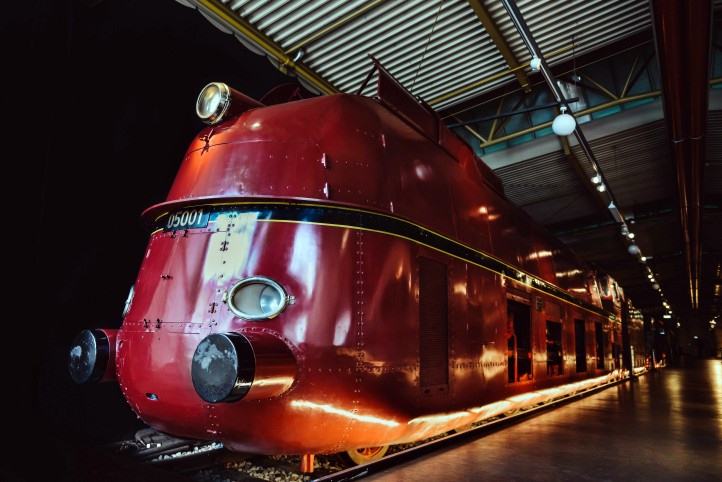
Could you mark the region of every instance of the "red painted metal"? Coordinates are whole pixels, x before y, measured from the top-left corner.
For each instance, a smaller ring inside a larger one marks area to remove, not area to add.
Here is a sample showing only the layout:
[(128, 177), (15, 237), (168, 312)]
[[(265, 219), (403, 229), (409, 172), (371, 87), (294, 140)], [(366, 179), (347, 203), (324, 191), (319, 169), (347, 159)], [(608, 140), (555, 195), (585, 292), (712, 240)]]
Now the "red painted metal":
[(248, 340), (253, 348), (255, 357), (256, 365), (254, 380), (250, 390), (244, 399), (248, 401), (268, 399), (281, 396), (290, 388), (295, 380), (297, 369), (297, 363), (292, 352), (287, 344), (280, 338), (270, 333), (245, 331), (244, 335)]
[[(153, 232), (135, 286), (134, 298), (117, 336), (116, 370), (121, 389), (133, 410), (152, 427), (178, 436), (219, 440), (233, 450), (263, 453), (329, 453), (419, 439), (607, 379), (618, 365), (611, 348), (620, 342), (620, 323), (535, 289), (533, 283), (504, 276), (402, 236), (350, 226), (303, 222), (270, 222), (251, 213), (222, 214), (205, 228)], [(305, 202), (358, 209), (405, 219), (487, 253), (573, 294), (577, 299), (602, 306), (594, 276), (572, 254), (505, 199), (491, 172), (450, 132), (440, 125), (437, 142), (384, 106), (394, 99), (378, 101), (353, 95), (333, 95), (255, 109), (215, 127), (206, 129), (192, 142), (165, 203), (150, 208), (144, 215), (151, 220), (187, 206), (244, 202)], [(206, 404), (194, 391), (190, 373), (191, 359), (200, 341), (210, 333), (243, 333), (256, 351), (257, 383), (246, 398), (232, 403)], [(442, 370), (448, 370), (448, 384), (433, 389), (420, 387), (419, 257), (430, 259), (447, 267), (448, 334), (448, 360), (442, 360)], [(227, 291), (240, 280), (257, 274), (277, 281), (295, 299), (274, 319), (254, 321), (240, 319), (227, 306)], [(507, 299), (530, 305), (533, 377), (528, 382), (507, 382)], [(564, 369), (561, 375), (547, 374), (546, 322), (562, 322)], [(587, 372), (575, 373), (574, 323), (585, 319)], [(606, 337), (601, 369), (596, 369), (595, 323), (602, 323)]]
[(662, 76), (665, 111), (672, 142), (672, 151), (675, 164), (684, 249), (689, 280), (690, 298), (692, 309), (698, 309), (701, 260), (701, 239), (700, 234), (701, 212), (701, 172), (704, 160), (704, 140), (708, 103), (708, 85), (711, 32), (711, 2), (707, 0), (695, 2), (681, 2), (674, 0), (655, 0), (653, 4), (658, 57)]
[(112, 329), (99, 329), (105, 334), (108, 339), (109, 348), (107, 365), (103, 374), (100, 380), (102, 382), (114, 381), (116, 378), (116, 358), (117, 336), (118, 330)]

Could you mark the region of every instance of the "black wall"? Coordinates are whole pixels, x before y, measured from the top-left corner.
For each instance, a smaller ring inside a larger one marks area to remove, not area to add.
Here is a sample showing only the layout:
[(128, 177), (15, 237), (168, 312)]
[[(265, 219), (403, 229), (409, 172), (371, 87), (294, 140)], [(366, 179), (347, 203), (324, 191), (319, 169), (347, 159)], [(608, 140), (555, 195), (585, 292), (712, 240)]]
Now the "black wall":
[[(24, 295), (19, 314), (32, 339), (33, 354), (23, 360), (16, 392), (34, 428), (25, 430), (31, 443), (40, 443), (58, 478), (74, 479), (77, 461), (76, 448), (92, 446), (129, 436), (141, 425), (125, 403), (116, 384), (79, 387), (72, 384), (66, 372), (67, 348), (78, 331), (87, 327), (118, 327), (125, 297), (136, 276), (148, 235), (138, 216), (144, 208), (164, 200), (189, 141), (202, 126), (194, 112), (196, 94), (208, 81), (222, 80), (256, 99), (278, 84), (292, 81), (275, 70), (265, 58), (251, 53), (232, 37), (217, 30), (196, 11), (169, 0), (107, 0), (103, 1), (29, 0), (2, 19), (5, 72), (3, 76), (5, 145), (14, 144), (22, 154), (13, 158), (14, 173), (4, 176), (23, 235), (20, 241), (17, 284)], [(15, 468), (6, 473), (9, 480), (29, 478), (26, 468)]]

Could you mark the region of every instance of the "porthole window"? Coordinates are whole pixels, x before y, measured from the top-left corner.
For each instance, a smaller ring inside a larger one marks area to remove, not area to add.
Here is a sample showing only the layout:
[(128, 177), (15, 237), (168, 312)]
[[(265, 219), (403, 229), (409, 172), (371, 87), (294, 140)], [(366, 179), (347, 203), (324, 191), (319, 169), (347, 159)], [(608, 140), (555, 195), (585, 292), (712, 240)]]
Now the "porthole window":
[(288, 296), (282, 286), (267, 277), (249, 277), (235, 284), (229, 291), (228, 301), (229, 307), (233, 313), (242, 318), (249, 320), (271, 319), (281, 313), (288, 303)]

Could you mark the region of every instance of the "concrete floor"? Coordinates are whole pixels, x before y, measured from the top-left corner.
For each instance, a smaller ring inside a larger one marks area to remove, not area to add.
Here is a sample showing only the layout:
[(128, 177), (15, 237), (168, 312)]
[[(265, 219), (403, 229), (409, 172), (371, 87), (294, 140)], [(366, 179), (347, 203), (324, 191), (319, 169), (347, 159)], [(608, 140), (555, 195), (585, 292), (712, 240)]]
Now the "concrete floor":
[(722, 363), (718, 360), (697, 361), (684, 368), (667, 368), (640, 377), (638, 382), (627, 382), (525, 421), (519, 424), (472, 441), (465, 445), (434, 453), (365, 479), (371, 481), (539, 481), (562, 480), (615, 481), (722, 481)]

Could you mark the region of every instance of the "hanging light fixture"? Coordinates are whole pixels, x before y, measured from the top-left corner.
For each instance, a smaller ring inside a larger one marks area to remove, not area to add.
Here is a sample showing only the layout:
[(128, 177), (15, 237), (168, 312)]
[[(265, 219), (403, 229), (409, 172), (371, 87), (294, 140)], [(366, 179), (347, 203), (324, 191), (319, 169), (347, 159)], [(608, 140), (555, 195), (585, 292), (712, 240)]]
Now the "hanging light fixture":
[(555, 134), (559, 136), (568, 136), (573, 133), (576, 127), (576, 122), (573, 116), (566, 113), (567, 107), (562, 105), (560, 108), (561, 113), (557, 116), (555, 118), (552, 125), (552, 129)]
[(535, 56), (531, 59), (530, 63), (530, 67), (532, 71), (536, 72), (540, 70), (541, 66), (541, 59)]

